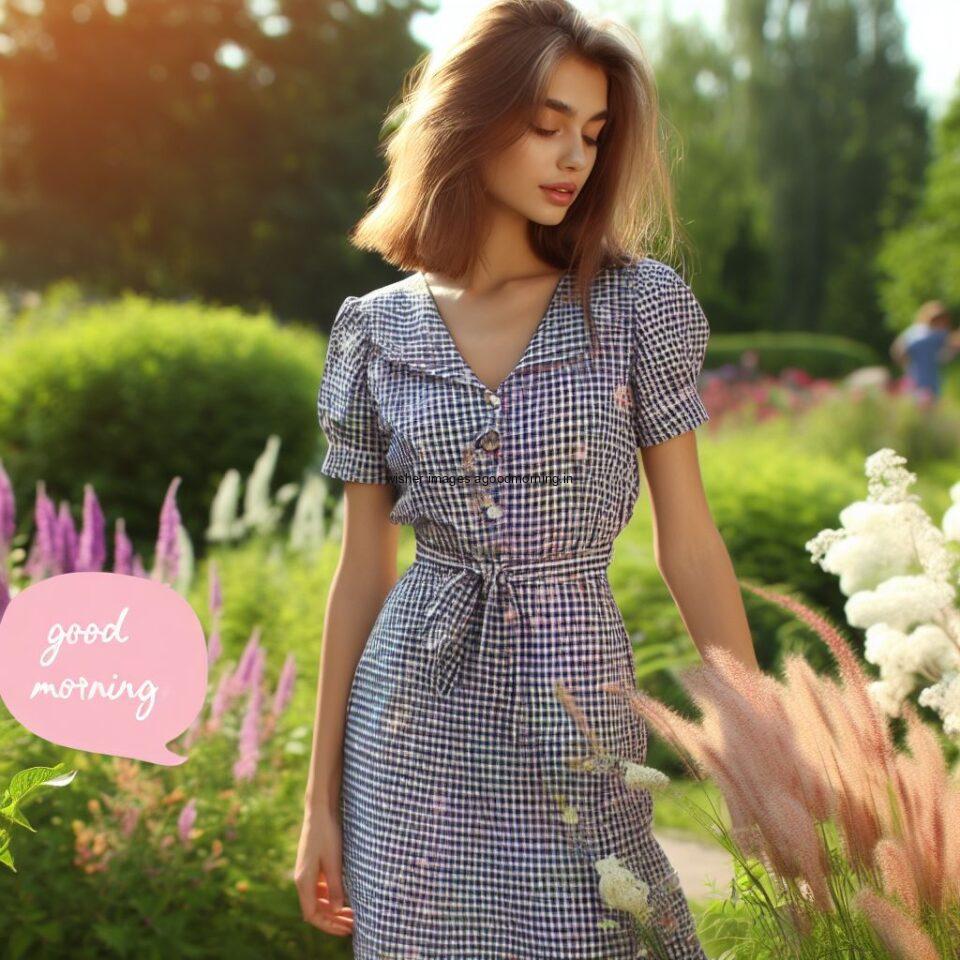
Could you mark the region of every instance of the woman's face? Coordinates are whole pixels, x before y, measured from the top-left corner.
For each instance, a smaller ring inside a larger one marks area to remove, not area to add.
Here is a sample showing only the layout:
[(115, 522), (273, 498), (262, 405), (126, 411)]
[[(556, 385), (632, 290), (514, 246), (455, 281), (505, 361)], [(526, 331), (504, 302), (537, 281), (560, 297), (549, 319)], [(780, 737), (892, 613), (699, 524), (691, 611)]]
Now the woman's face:
[[(488, 193), (494, 201), (539, 224), (549, 225), (561, 222), (587, 179), (595, 163), (598, 149), (596, 140), (604, 126), (607, 107), (607, 77), (602, 68), (570, 55), (559, 62), (549, 85), (546, 100), (537, 110), (533, 126), (515, 142), (487, 163), (484, 170), (484, 183)], [(550, 186), (567, 187), (570, 192), (546, 189)]]

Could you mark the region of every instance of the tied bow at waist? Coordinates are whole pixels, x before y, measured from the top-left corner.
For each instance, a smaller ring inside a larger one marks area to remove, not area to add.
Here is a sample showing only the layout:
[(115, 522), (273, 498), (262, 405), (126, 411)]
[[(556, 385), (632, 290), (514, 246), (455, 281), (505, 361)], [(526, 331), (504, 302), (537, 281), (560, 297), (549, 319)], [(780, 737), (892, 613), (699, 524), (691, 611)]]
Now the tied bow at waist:
[[(441, 583), (426, 612), (425, 647), (428, 657), (428, 677), (433, 694), (438, 697), (444, 697), (457, 682), (466, 659), (480, 651), (490, 651), (490, 644), (499, 636), (511, 649), (518, 642), (522, 622), (526, 617), (513, 586), (517, 582), (560, 582), (605, 573), (612, 556), (612, 549), (583, 550), (572, 556), (560, 558), (525, 558), (488, 556), (479, 558), (448, 555), (418, 542), (415, 561), (441, 565), (450, 571)], [(481, 604), (483, 612), (478, 642), (474, 645), (468, 635), (471, 617)], [(514, 688), (514, 707), (519, 706), (515, 669), (511, 678)]]

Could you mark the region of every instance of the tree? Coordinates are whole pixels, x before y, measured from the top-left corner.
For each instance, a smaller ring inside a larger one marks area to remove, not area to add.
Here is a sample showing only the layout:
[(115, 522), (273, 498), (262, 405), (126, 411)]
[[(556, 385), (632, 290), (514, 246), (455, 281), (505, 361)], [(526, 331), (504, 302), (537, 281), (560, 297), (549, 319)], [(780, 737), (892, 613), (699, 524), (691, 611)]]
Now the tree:
[(744, 59), (750, 138), (759, 154), (758, 173), (767, 195), (774, 299), (771, 323), (789, 329), (813, 329), (848, 334), (882, 349), (886, 342), (874, 257), (884, 230), (901, 224), (910, 215), (928, 156), (927, 113), (916, 101), (916, 67), (905, 58), (902, 23), (891, 0), (730, 0), (727, 17), (736, 56)]
[(9, 5), (4, 26), (10, 41), (0, 64), (4, 118), (0, 148), (0, 277), (38, 285), (67, 273), (107, 294), (128, 287), (161, 296), (197, 296), (256, 309), (265, 303), (283, 316), (330, 316), (343, 295), (370, 279), (371, 260), (348, 245), (344, 234), (363, 211), (367, 194), (382, 172), (377, 140), (383, 115), (407, 68), (424, 50), (409, 36), (409, 16), (426, 7), (419, 2), (380, 4), (369, 14), (344, 1), (284, 0), (279, 13), (256, 15), (244, 0), (133, 0), (125, 7), (61, 0), (48, 0), (36, 14)]
[(898, 329), (910, 322), (918, 306), (928, 299), (940, 299), (956, 309), (960, 308), (960, 80), (951, 102), (935, 133), (935, 156), (926, 176), (921, 200), (913, 216), (899, 229), (886, 236), (878, 256), (878, 266), (884, 277), (880, 289), (882, 304)]

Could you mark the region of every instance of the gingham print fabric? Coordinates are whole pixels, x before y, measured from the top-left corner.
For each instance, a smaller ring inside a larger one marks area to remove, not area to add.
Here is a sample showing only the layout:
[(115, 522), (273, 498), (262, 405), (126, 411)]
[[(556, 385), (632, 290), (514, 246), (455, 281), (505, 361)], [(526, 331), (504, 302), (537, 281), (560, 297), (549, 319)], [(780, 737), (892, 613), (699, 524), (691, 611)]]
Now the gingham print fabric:
[[(612, 856), (650, 887), (651, 923), (670, 958), (706, 960), (675, 872), (651, 831), (651, 793), (627, 787), (617, 760), (645, 762), (646, 726), (605, 684), (634, 685), (632, 647), (606, 575), (615, 538), (630, 519), (639, 491), (638, 447), (665, 441), (708, 420), (696, 386), (710, 329), (691, 288), (667, 264), (648, 258), (600, 272), (593, 281), (590, 331), (566, 272), (519, 363), (494, 392), (478, 379), (456, 347), (421, 273), (343, 303), (334, 323), (318, 397), (318, 416), (329, 445), (321, 470), (342, 480), (390, 483), (395, 492), (391, 521), (414, 526), (417, 554), (384, 601), (357, 667), (347, 705), (341, 801), (344, 885), (354, 913), (353, 954), (359, 960), (621, 960), (648, 955), (629, 914), (605, 906), (597, 863)], [(581, 724), (563, 707), (558, 682), (583, 714)]]

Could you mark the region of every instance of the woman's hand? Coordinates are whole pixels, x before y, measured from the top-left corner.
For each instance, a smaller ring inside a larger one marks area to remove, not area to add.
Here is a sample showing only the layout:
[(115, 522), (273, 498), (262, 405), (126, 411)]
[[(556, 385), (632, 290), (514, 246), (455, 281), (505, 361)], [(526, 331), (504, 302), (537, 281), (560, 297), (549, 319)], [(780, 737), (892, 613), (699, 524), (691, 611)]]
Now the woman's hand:
[(308, 810), (304, 816), (294, 873), (294, 878), (304, 920), (331, 934), (345, 936), (353, 933), (353, 910), (344, 904), (345, 899), (342, 880), (342, 834), (339, 819), (335, 813)]

